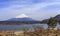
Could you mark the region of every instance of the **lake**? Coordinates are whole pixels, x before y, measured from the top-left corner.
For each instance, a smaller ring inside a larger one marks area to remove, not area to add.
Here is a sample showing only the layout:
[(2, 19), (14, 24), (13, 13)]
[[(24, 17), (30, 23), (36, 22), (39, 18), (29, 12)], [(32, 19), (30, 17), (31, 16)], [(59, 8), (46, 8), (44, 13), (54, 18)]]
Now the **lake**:
[[(22, 25), (0, 25), (0, 29), (7, 30), (20, 30), (24, 28), (27, 28), (32, 29), (36, 26), (44, 26), (42, 27), (47, 28), (49, 26), (46, 24), (30, 24), (26, 25), (28, 24), (24, 24)], [(60, 27), (60, 25), (58, 23), (56, 27), (56, 28)]]

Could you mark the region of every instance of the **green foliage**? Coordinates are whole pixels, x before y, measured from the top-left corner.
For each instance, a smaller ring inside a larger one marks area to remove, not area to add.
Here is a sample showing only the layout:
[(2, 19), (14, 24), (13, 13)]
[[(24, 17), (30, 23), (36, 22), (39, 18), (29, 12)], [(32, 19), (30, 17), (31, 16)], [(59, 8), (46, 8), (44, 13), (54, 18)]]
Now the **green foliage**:
[(47, 25), (48, 23), (48, 28), (55, 28), (57, 24), (56, 20), (53, 18), (51, 18), (49, 19)]

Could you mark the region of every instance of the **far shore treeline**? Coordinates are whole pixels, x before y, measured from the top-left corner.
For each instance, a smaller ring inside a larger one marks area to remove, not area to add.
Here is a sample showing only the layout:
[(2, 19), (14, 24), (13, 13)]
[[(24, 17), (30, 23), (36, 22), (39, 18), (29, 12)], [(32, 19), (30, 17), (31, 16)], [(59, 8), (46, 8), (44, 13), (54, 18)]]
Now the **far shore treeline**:
[(39, 24), (41, 22), (24, 22), (14, 21), (16, 22), (12, 21), (0, 21), (0, 24)]
[[(32, 21), (28, 22), (24, 22), (14, 21), (0, 21), (0, 24), (47, 24), (49, 19), (45, 19), (41, 21), (31, 22)], [(60, 14), (58, 15), (54, 16), (56, 17), (51, 17), (53, 18), (57, 21), (56, 22), (60, 24)]]

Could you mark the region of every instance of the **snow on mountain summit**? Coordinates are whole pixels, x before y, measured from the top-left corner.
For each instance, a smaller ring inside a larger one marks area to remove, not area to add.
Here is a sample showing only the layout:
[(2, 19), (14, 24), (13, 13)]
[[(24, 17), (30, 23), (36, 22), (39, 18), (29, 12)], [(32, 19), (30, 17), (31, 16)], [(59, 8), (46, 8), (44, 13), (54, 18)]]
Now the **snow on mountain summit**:
[(23, 14), (16, 16), (16, 18), (22, 18), (29, 17), (27, 15)]
[(14, 18), (9, 19), (6, 21), (14, 21), (25, 22), (34, 22), (38, 21), (31, 18), (24, 14), (20, 14), (22, 15), (17, 16)]

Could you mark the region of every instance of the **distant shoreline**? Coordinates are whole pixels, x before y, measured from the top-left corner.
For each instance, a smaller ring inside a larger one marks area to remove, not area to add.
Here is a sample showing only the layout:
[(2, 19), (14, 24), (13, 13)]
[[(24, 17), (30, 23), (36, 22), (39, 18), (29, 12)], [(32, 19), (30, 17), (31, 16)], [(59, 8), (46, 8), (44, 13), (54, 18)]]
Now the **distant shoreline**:
[(0, 24), (4, 24), (2, 25), (7, 24), (5, 25), (9, 24), (11, 25), (15, 25), (18, 24), (16, 25), (23, 24), (40, 24), (40, 22), (13, 22), (5, 21), (1, 21)]

